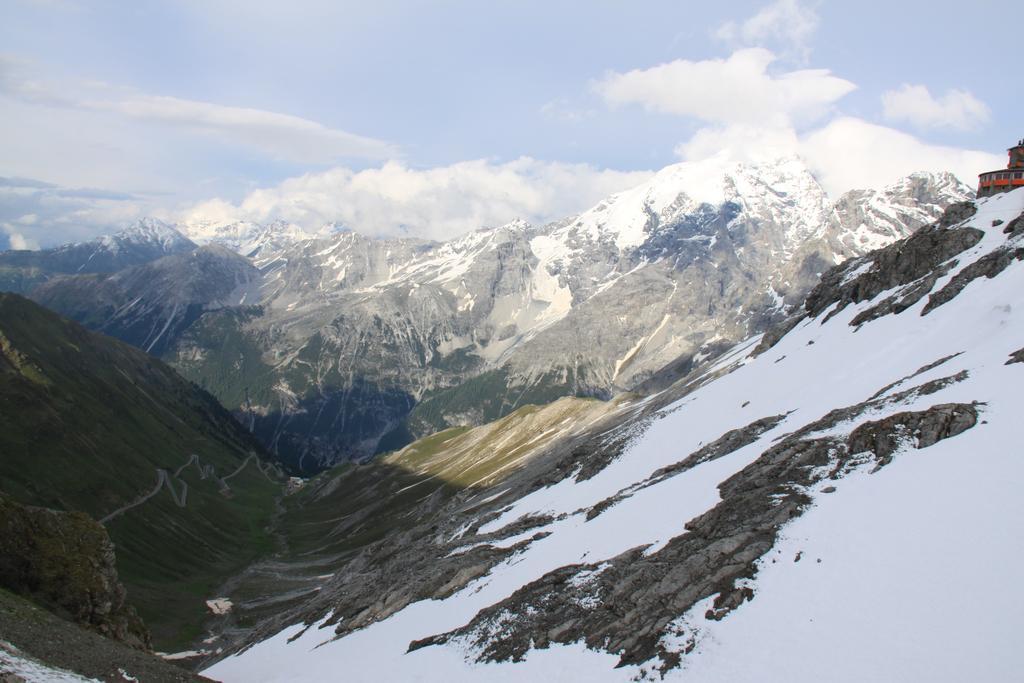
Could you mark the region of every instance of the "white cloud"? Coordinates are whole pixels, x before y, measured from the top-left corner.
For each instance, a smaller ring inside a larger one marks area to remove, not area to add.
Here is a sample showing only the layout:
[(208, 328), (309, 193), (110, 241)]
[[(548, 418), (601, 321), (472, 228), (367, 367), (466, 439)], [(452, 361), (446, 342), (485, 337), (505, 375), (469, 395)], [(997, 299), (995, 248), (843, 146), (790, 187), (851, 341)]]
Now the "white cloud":
[(824, 186), (832, 192), (861, 187), (878, 187), (913, 172), (923, 170), (952, 172), (969, 186), (975, 187), (979, 172), (1005, 166), (1005, 158), (988, 153), (925, 143), (904, 132), (851, 117), (842, 117), (804, 137), (801, 142), (801, 152), (818, 174)]
[(134, 119), (228, 136), (235, 141), (261, 150), (276, 159), (305, 163), (329, 163), (345, 158), (380, 160), (396, 156), (398, 151), (395, 146), (382, 141), (327, 127), (319, 123), (291, 115), (250, 108), (226, 106), (212, 103), (162, 96), (142, 95), (114, 101), (83, 101), (76, 103), (79, 107), (117, 112)]
[(38, 242), (25, 236), (19, 232), (16, 232), (17, 228), (9, 224), (2, 224), (3, 230), (7, 235), (8, 239), (8, 249), (19, 250), (36, 250), (41, 247)]
[(243, 145), (258, 150), (274, 159), (302, 163), (330, 164), (343, 159), (364, 159), (378, 161), (398, 156), (398, 147), (386, 142), (328, 127), (320, 123), (284, 113), (157, 95), (131, 93), (103, 84), (78, 82), (57, 87), (26, 75), (31, 70), (28, 63), (9, 56), (0, 56), (0, 95), (30, 104), (89, 112), (110, 112), (134, 121), (216, 135), (219, 140)]
[(800, 144), (796, 132), (790, 127), (768, 127), (749, 124), (735, 124), (730, 126), (704, 128), (697, 131), (689, 141), (679, 144), (675, 149), (675, 153), (684, 160), (694, 161), (714, 157), (722, 157), (732, 161), (755, 163), (772, 160), (779, 157), (798, 153)]
[(928, 144), (907, 133), (852, 117), (840, 117), (814, 130), (799, 135), (793, 128), (740, 125), (701, 129), (690, 140), (675, 149), (683, 160), (694, 161), (715, 156), (737, 161), (761, 161), (768, 158), (791, 154), (800, 155), (833, 199), (852, 189), (882, 187), (916, 171), (951, 171), (969, 186), (975, 186), (978, 172), (998, 167), (1004, 163), (1002, 157), (988, 153)]
[(77, 241), (112, 232), (117, 226), (144, 215), (150, 207), (144, 198), (128, 194), (85, 188), (69, 188), (25, 178), (0, 178), (0, 230), (7, 235), (10, 249), (35, 249), (73, 241)]
[(885, 92), (882, 96), (883, 110), (886, 119), (892, 121), (905, 121), (920, 128), (950, 128), (964, 130), (974, 129), (988, 121), (990, 117), (989, 107), (966, 90), (949, 89), (941, 98), (934, 98), (926, 86), (904, 84), (901, 88)]
[(767, 69), (777, 58), (772, 52), (761, 48), (737, 50), (729, 58), (698, 61), (677, 60), (649, 68), (620, 73), (609, 73), (593, 87), (611, 105), (639, 104), (651, 111), (690, 116), (714, 123), (770, 123), (777, 126), (814, 120), (825, 114), (834, 103), (857, 87), (853, 83), (833, 75), (827, 69), (802, 69), (771, 75)]
[(808, 41), (818, 28), (819, 18), (814, 8), (796, 0), (777, 0), (742, 22), (729, 21), (719, 27), (712, 35), (716, 38), (733, 46), (756, 46), (777, 45), (782, 47), (785, 52), (792, 52), (806, 60), (809, 53)]
[(647, 172), (622, 172), (597, 169), (589, 165), (545, 162), (526, 157), (499, 164), (480, 159), (424, 170), (412, 169), (399, 162), (388, 162), (381, 167), (359, 171), (343, 168), (291, 178), (272, 188), (256, 190), (236, 204), (218, 198), (195, 205), (178, 217), (184, 222), (249, 220), (261, 222), (280, 219), (311, 229), (335, 220), (362, 234), (378, 236), (405, 234), (442, 240), (484, 226), (502, 224), (519, 217), (537, 224), (569, 215), (586, 208), (610, 194), (641, 183), (651, 175)]

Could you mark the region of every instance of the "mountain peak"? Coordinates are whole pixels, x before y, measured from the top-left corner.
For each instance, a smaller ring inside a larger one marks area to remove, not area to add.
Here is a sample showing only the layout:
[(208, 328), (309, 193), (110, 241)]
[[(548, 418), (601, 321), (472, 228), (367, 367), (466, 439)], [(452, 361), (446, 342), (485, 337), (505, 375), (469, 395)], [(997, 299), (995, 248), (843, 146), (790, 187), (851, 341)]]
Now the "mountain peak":
[(148, 217), (144, 217), (129, 225), (113, 235), (100, 238), (104, 245), (111, 246), (126, 242), (139, 245), (145, 244), (158, 245), (170, 251), (182, 246), (186, 246), (191, 241), (172, 225), (159, 219)]
[(858, 256), (897, 240), (907, 237), (919, 228), (937, 218), (947, 206), (974, 198), (974, 192), (951, 173), (920, 171), (908, 175), (881, 189), (851, 190), (838, 199), (835, 205), (840, 227), (838, 238), (847, 249), (847, 255)]
[(783, 221), (792, 227), (793, 239), (804, 239), (816, 230), (809, 227), (824, 223), (828, 210), (828, 197), (802, 160), (793, 154), (762, 162), (741, 162), (715, 157), (699, 161), (683, 162), (666, 167), (644, 184), (609, 197), (570, 221), (569, 228), (600, 241), (611, 239), (619, 249), (635, 248), (647, 240), (653, 229), (696, 211), (702, 205), (719, 206), (732, 201), (745, 209)]

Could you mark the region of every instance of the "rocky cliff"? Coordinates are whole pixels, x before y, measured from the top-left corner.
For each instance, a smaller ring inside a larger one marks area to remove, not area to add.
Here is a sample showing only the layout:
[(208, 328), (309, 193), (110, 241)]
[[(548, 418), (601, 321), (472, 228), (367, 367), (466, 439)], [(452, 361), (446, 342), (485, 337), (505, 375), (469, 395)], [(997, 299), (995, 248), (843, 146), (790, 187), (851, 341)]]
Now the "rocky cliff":
[(102, 526), (83, 513), (57, 511), (21, 505), (0, 493), (0, 586), (15, 593), (28, 597), (79, 624), (102, 635), (141, 649), (150, 649), (150, 633), (127, 600), (127, 594), (117, 575), (113, 543)]

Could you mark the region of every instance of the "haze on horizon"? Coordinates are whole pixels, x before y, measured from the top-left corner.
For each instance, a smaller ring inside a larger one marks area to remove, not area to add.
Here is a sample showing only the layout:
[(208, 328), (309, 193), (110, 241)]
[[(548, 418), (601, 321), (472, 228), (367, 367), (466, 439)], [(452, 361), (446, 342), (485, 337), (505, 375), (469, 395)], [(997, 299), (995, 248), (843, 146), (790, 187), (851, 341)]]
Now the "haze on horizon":
[(121, 3), (68, 0), (0, 0), (0, 147), (0, 248), (34, 248), (93, 236), (146, 214), (174, 221), (286, 220), (310, 229), (335, 220), (362, 232), (444, 238), (518, 218), (542, 223), (583, 209), (610, 193), (638, 184), (664, 165), (716, 156), (742, 161), (798, 153), (833, 196), (853, 187), (878, 187), (916, 170), (952, 171), (972, 186), (977, 172), (1004, 164), (1003, 150), (1023, 133), (1015, 113), (1016, 84), (983, 64), (1013, 46), (1024, 10), (993, 2), (846, 3), (782, 0), (711, 5), (656, 0), (637, 3), (420, 3), (407, 0), (375, 3), (198, 1)]

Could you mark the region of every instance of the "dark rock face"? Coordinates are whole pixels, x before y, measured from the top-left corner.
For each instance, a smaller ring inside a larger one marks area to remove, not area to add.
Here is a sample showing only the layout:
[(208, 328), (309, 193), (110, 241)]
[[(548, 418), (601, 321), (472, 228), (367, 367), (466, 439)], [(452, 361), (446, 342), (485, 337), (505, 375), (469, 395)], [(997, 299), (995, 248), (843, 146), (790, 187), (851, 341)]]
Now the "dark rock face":
[(115, 565), (114, 547), (103, 527), (82, 512), (61, 512), (19, 504), (0, 494), (0, 586), (30, 598), (90, 630), (140, 649), (150, 649), (150, 636), (148, 630), (126, 599), (126, 590), (119, 581)]
[[(965, 227), (959, 228), (951, 227), (970, 219), (978, 210), (972, 202), (961, 202), (948, 207), (938, 221), (918, 231), (908, 238), (858, 258), (848, 260), (827, 271), (805, 300), (804, 311), (768, 328), (753, 354), (757, 355), (769, 349), (804, 319), (817, 316), (835, 305), (828, 317), (836, 314), (850, 304), (870, 300), (887, 290), (899, 287), (903, 288), (853, 319), (850, 324), (856, 326), (885, 315), (899, 313), (919, 302), (955, 264), (950, 259), (977, 244), (984, 234), (981, 230)], [(989, 273), (991, 269), (978, 268), (986, 271), (973, 277)]]
[(1004, 233), (1013, 236), (1024, 233), (1024, 213), (1008, 223), (1003, 230)]
[(764, 333), (761, 340), (757, 346), (753, 351), (753, 355), (756, 356), (771, 348), (776, 344), (787, 334), (791, 331), (802, 321), (806, 319), (806, 315), (802, 314), (798, 314), (790, 317), (771, 327)]
[(977, 424), (977, 411), (973, 406), (957, 404), (941, 404), (923, 412), (897, 414), (891, 417), (861, 425), (850, 434), (847, 443), (851, 454), (872, 452), (882, 465), (892, 461), (892, 456), (906, 439), (913, 439), (915, 448), (926, 448), (946, 438), (955, 436)]
[(682, 473), (704, 463), (720, 458), (756, 441), (761, 435), (775, 427), (785, 419), (785, 415), (775, 415), (757, 420), (742, 428), (732, 430), (693, 453), (685, 459), (674, 464), (660, 469), (654, 473), (646, 480), (599, 503), (587, 512), (587, 521), (591, 520), (609, 508), (638, 491)]
[[(881, 420), (863, 423), (846, 437), (815, 438), (810, 436), (885, 404), (934, 391), (956, 379), (946, 378), (885, 398), (834, 411), (790, 435), (762, 453), (757, 460), (719, 485), (722, 503), (686, 524), (687, 533), (670, 540), (663, 549), (645, 556), (646, 547), (635, 548), (605, 563), (564, 566), (521, 588), (509, 598), (479, 613), (469, 624), (455, 631), (411, 643), (410, 650), (460, 638), (479, 651), (479, 661), (521, 660), (531, 648), (582, 641), (589, 647), (619, 654), (621, 665), (641, 663), (659, 656), (663, 672), (677, 665), (685, 651), (667, 651), (661, 639), (666, 634), (687, 637), (676, 621), (701, 600), (715, 597), (707, 618), (719, 619), (755, 594), (743, 581), (757, 574), (757, 561), (774, 545), (781, 525), (800, 515), (811, 501), (808, 489), (824, 479), (837, 480), (854, 468), (874, 461), (876, 470), (888, 463), (901, 445), (924, 448), (976, 425), (977, 407), (966, 404), (940, 404), (923, 411), (899, 413)], [(749, 442), (777, 417), (751, 423), (750, 434), (730, 433), (715, 443), (714, 453)], [(680, 465), (698, 456), (695, 452)]]
[[(852, 259), (834, 268), (822, 277), (822, 282), (808, 295), (804, 308), (810, 316), (817, 316), (835, 303), (840, 304), (836, 312), (851, 303), (857, 303), (871, 299), (886, 290), (909, 284), (932, 273), (942, 264), (980, 241), (984, 233), (974, 228), (953, 229), (949, 227), (972, 217), (977, 208), (971, 203), (963, 203), (950, 206), (939, 221), (904, 240), (857, 259)], [(870, 264), (870, 268), (855, 277), (850, 277), (857, 269)]]

